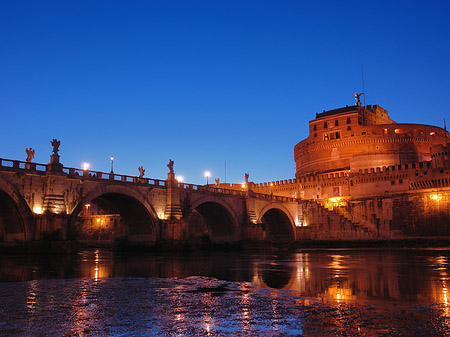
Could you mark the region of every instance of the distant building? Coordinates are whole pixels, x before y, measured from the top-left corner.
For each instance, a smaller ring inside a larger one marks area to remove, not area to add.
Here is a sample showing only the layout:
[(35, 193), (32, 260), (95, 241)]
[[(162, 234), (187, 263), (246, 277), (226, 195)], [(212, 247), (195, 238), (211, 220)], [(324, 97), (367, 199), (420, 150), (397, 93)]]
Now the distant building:
[(390, 118), (387, 111), (377, 105), (369, 106), (365, 108), (358, 106), (345, 107), (316, 114), (316, 119), (309, 122), (309, 137), (296, 145), (294, 149), (294, 156), (296, 164), (296, 178), (311, 174), (326, 173), (334, 173), (351, 171), (356, 172), (361, 170), (386, 166), (399, 165), (431, 160), (430, 150), (432, 146), (441, 145), (446, 145), (448, 133), (444, 129), (433, 126), (417, 124), (398, 124)]
[[(364, 107), (355, 105), (316, 114), (316, 118), (309, 122), (309, 137), (294, 146), (294, 157), (296, 165), (295, 179), (261, 183), (257, 184), (249, 183), (252, 192), (292, 197), (314, 202), (329, 211), (339, 214), (343, 221), (349, 221), (356, 226), (362, 225), (369, 231), (376, 232), (379, 238), (393, 238), (443, 236), (450, 236), (450, 148), (448, 144), (449, 134), (445, 129), (429, 125), (397, 123), (390, 118), (387, 111), (377, 105)], [(331, 230), (338, 234), (340, 224), (331, 222), (328, 213), (319, 211), (315, 216), (315, 220), (300, 230), (304, 238), (315, 239), (327, 239)]]

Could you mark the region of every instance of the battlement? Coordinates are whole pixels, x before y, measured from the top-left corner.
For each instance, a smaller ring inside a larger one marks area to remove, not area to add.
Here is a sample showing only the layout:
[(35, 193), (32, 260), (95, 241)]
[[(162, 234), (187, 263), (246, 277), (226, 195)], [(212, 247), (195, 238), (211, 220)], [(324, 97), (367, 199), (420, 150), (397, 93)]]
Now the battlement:
[(304, 184), (321, 181), (326, 181), (340, 179), (362, 178), (367, 179), (370, 175), (375, 179), (380, 175), (405, 174), (414, 171), (422, 171), (426, 172), (428, 170), (432, 167), (430, 160), (425, 162), (421, 162), (397, 165), (386, 166), (380, 167), (375, 168), (363, 169), (357, 171), (353, 171), (333, 173), (311, 174), (303, 176), (297, 179), (299, 183)]
[(431, 161), (426, 161), (397, 165), (393, 165), (354, 171), (347, 170), (339, 172), (334, 172), (318, 174), (311, 174), (300, 177), (297, 179), (292, 179), (261, 183), (252, 185), (252, 190), (261, 193), (279, 195), (289, 197), (296, 197), (304, 199), (319, 199), (332, 197), (345, 196), (360, 197), (370, 195), (379, 195), (387, 193), (402, 193), (413, 190), (444, 186), (448, 186), (450, 179), (450, 166), (446, 168), (442, 167), (438, 168), (434, 168)]
[(252, 186), (255, 188), (263, 188), (268, 187), (290, 185), (295, 184), (297, 183), (297, 179), (288, 179), (284, 180), (274, 181), (270, 182), (256, 183)]

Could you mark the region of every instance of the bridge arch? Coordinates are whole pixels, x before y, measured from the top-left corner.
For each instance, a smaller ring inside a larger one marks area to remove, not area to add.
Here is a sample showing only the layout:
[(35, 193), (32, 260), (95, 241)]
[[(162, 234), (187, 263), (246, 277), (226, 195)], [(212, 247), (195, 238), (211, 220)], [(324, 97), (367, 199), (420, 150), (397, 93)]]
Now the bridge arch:
[(0, 179), (0, 241), (8, 241), (19, 240), (23, 241), (32, 239), (32, 230), (34, 221), (34, 217), (26, 201), (14, 187), (2, 179)]
[(187, 214), (188, 224), (188, 234), (195, 232), (199, 233), (199, 227), (205, 230), (205, 235), (208, 235), (210, 240), (215, 243), (236, 242), (241, 239), (241, 233), (239, 229), (239, 224), (238, 217), (232, 207), (224, 199), (205, 197), (196, 200), (191, 205)]
[(101, 224), (95, 229), (105, 230), (105, 227), (101, 227), (104, 220), (113, 222), (114, 232), (111, 234), (113, 238), (126, 236), (129, 241), (140, 242), (156, 242), (159, 238), (159, 220), (156, 212), (151, 204), (143, 194), (136, 190), (123, 185), (103, 185), (92, 189), (85, 194), (82, 200), (79, 201), (71, 211), (69, 225), (73, 228), (80, 225), (79, 219), (79, 215), (83, 214), (84, 227), (86, 230), (86, 223), (92, 222), (92, 227), (95, 227), (97, 220)]
[(259, 215), (258, 223), (262, 224), (265, 230), (267, 239), (274, 242), (291, 241), (295, 241), (295, 223), (293, 218), (288, 210), (280, 204), (269, 204), (262, 209)]

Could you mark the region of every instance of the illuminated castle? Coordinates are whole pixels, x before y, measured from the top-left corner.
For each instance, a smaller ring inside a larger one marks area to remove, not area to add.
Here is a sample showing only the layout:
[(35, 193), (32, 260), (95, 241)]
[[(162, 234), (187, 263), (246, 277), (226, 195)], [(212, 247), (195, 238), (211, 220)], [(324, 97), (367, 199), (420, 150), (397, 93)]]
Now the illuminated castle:
[(369, 106), (365, 108), (360, 106), (354, 106), (323, 112), (316, 115), (316, 119), (309, 122), (309, 137), (296, 145), (294, 149), (294, 154), (296, 165), (296, 178), (311, 174), (330, 172), (334, 173), (351, 171), (356, 172), (361, 170), (386, 166), (399, 165), (431, 160), (430, 147), (437, 145), (445, 145), (447, 141), (447, 132), (439, 127), (415, 124), (399, 124), (390, 119), (387, 111), (377, 105)]
[[(447, 143), (449, 135), (445, 129), (429, 125), (396, 123), (389, 116), (387, 111), (377, 105), (364, 107), (358, 105), (317, 113), (315, 118), (309, 122), (309, 137), (294, 146), (294, 157), (296, 164), (295, 179), (254, 184), (250, 183), (249, 188), (255, 192), (294, 197), (307, 201), (314, 201), (328, 211), (337, 213), (353, 223), (360, 224), (377, 233), (380, 238), (439, 236), (450, 236), (450, 148)], [(318, 229), (326, 221), (321, 214), (313, 236), (307, 233), (312, 233), (312, 228), (305, 229), (305, 238), (327, 238), (326, 232)]]

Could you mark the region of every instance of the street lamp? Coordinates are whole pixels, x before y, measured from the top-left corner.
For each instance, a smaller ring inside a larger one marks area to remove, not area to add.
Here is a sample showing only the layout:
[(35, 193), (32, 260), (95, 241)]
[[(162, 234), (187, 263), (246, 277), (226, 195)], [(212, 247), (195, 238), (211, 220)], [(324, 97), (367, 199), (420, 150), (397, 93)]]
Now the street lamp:
[(114, 155), (113, 157), (111, 154), (110, 158), (111, 162), (111, 173), (114, 173), (113, 168)]
[(177, 176), (176, 180), (180, 183), (182, 183), (184, 178), (182, 177), (184, 176)]
[(88, 204), (85, 204), (86, 210), (86, 216), (87, 216), (89, 212), (89, 207), (92, 205)]
[(208, 186), (208, 180), (211, 174), (210, 171), (205, 171), (204, 175), (205, 175), (207, 182), (206, 186), (207, 184)]
[(87, 170), (89, 167), (90, 166), (89, 163), (85, 162), (82, 164), (84, 170)]

